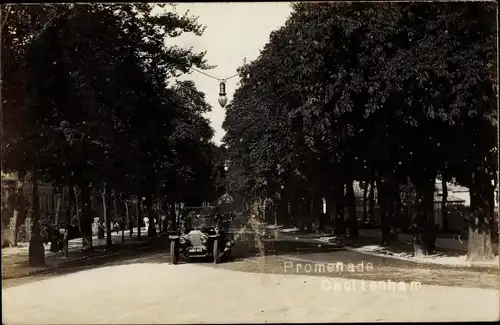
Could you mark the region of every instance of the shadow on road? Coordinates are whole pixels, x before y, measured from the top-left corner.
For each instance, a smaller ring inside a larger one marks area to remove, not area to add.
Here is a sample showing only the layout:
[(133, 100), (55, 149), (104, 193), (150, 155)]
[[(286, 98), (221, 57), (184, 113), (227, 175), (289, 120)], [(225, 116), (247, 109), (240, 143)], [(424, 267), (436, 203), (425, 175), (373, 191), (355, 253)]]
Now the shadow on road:
[[(42, 278), (54, 277), (97, 268), (102, 267), (115, 266), (142, 263), (170, 263), (169, 250), (169, 241), (167, 237), (161, 237), (143, 245), (127, 247), (125, 249), (104, 251), (96, 248), (94, 252), (88, 255), (88, 259), (77, 260), (62, 264), (56, 267), (47, 268), (40, 273), (35, 275), (28, 275), (19, 279), (8, 279), (1, 281), (5, 284), (7, 282), (25, 282)], [(247, 234), (240, 237), (237, 241), (232, 253), (232, 257), (226, 261), (228, 262), (242, 260), (249, 258), (261, 256), (272, 256), (302, 254), (327, 253), (342, 250), (344, 249), (339, 246), (327, 246), (301, 242), (279, 241), (267, 240), (256, 240), (254, 235)], [(210, 259), (206, 260), (200, 259), (195, 259), (188, 262), (202, 263), (211, 264)], [(181, 259), (181, 264), (189, 261)]]
[[(296, 260), (292, 263), (308, 263), (327, 263), (338, 262), (358, 264), (363, 263), (371, 263), (377, 271), (372, 277), (405, 278), (407, 273), (412, 275), (407, 277), (409, 281), (416, 273), (419, 279), (428, 280), (431, 273), (435, 272), (438, 279), (448, 274), (454, 276), (453, 285), (465, 283), (473, 270), (459, 270), (455, 268), (438, 265), (421, 265), (407, 261), (378, 256), (370, 256), (349, 250), (340, 245), (326, 245), (290, 240), (277, 240), (263, 239), (250, 234), (245, 234), (238, 239), (232, 253), (233, 257), (219, 265), (213, 265), (209, 259), (204, 261), (196, 259), (191, 261), (181, 260), (180, 263), (199, 263), (209, 266), (245, 271), (266, 272), (276, 273), (277, 265), (282, 268), (283, 261), (278, 262), (278, 260)], [(125, 250), (112, 252), (107, 255), (94, 257), (49, 269), (42, 275), (29, 276), (22, 278), (2, 281), (5, 287), (74, 273), (98, 268), (147, 263), (152, 264), (170, 264), (168, 237), (160, 237), (140, 247), (135, 247)], [(476, 270), (480, 273), (474, 272), (474, 280), (478, 277), (485, 280), (481, 282), (490, 282), (489, 277), (493, 270)], [(364, 273), (360, 274), (345, 274), (349, 277), (361, 277), (370, 278), (369, 274)], [(258, 257), (266, 257), (263, 261)], [(467, 271), (467, 277), (463, 271)], [(436, 285), (440, 280), (436, 279)]]
[(297, 241), (270, 240), (266, 239), (259, 241), (248, 239), (249, 240), (244, 240), (235, 246), (233, 252), (236, 259), (241, 259), (258, 256), (269, 256), (292, 255), (296, 255), (320, 253), (327, 253), (345, 250), (344, 247), (337, 245), (322, 245)]

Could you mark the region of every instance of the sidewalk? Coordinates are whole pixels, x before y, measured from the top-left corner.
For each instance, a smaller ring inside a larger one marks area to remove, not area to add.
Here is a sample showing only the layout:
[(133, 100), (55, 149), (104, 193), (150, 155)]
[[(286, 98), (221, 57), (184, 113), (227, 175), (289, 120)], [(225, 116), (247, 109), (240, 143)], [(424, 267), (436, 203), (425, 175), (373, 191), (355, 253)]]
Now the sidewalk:
[(276, 239), (298, 241), (321, 245), (342, 245), (347, 249), (355, 252), (387, 258), (391, 258), (427, 264), (432, 264), (445, 265), (459, 267), (485, 267), (498, 269), (500, 261), (496, 251), (498, 244), (492, 243), (493, 252), (496, 256), (493, 260), (469, 262), (467, 259), (467, 241), (462, 241), (446, 238), (438, 238), (437, 242), (438, 250), (436, 254), (426, 256), (418, 257), (413, 256), (412, 240), (412, 236), (407, 234), (399, 234), (399, 242), (383, 247), (379, 245), (381, 237), (381, 231), (377, 229), (359, 229), (359, 236), (354, 239), (346, 238), (339, 238), (335, 237), (330, 234), (308, 234), (297, 232), (284, 232), (280, 231)]
[[(440, 237), (439, 234), (436, 240), (436, 248), (444, 250), (451, 250), (463, 252), (468, 252), (468, 240), (460, 238)], [(277, 229), (280, 233), (292, 236), (298, 237), (303, 240), (308, 239), (318, 239), (324, 237), (331, 237), (334, 235), (327, 233), (321, 234), (315, 233), (309, 234), (301, 233), (295, 228), (293, 229)], [(381, 240), (381, 229), (359, 229), (359, 237), (364, 238), (377, 240)], [(399, 233), (398, 237), (400, 241), (406, 244), (412, 244), (413, 237), (409, 234)], [(498, 250), (498, 242), (492, 242), (492, 250), (497, 253)], [(276, 230), (274, 226), (267, 227), (268, 231), (272, 232)]]
[[(445, 249), (454, 250), (462, 252), (468, 252), (468, 240), (464, 239), (445, 238), (437, 236), (436, 241), (436, 247), (440, 249)], [(381, 229), (359, 229), (359, 235), (363, 237), (375, 239), (381, 239)], [(399, 240), (411, 244), (413, 239), (412, 235), (408, 234), (403, 234), (399, 233), (398, 236)], [(492, 246), (493, 252), (498, 252), (498, 242), (492, 242)]]
[(98, 258), (111, 255), (116, 254), (117, 248), (129, 248), (132, 246), (144, 244), (148, 243), (151, 238), (147, 237), (147, 233), (145, 228), (141, 228), (141, 241), (138, 241), (137, 234), (137, 228), (134, 228), (134, 232), (131, 238), (128, 231), (125, 232), (124, 243), (122, 245), (121, 231), (118, 233), (112, 233), (112, 243), (115, 248), (106, 252), (106, 238), (98, 239), (96, 235), (92, 237), (94, 252), (82, 252), (82, 238), (73, 239), (69, 241), (68, 254), (68, 258), (64, 258), (64, 254), (62, 251), (54, 253), (50, 251), (50, 243), (45, 246), (45, 266), (39, 267), (32, 267), (28, 265), (28, 258), (29, 243), (21, 243), (18, 247), (2, 248), (2, 279), (8, 279), (27, 276), (42, 273), (52, 268), (87, 259)]

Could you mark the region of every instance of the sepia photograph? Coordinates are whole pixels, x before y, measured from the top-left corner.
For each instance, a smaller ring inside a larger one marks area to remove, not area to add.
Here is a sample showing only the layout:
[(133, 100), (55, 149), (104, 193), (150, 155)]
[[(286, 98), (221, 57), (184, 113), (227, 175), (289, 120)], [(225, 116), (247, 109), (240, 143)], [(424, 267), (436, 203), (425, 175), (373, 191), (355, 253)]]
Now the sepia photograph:
[(7, 3), (0, 6), (1, 40), (0, 60), (2, 323), (10, 325), (41, 324), (211, 324), (373, 322), (447, 322), (500, 321), (498, 19), (497, 1), (299, 1), (295, 2)]

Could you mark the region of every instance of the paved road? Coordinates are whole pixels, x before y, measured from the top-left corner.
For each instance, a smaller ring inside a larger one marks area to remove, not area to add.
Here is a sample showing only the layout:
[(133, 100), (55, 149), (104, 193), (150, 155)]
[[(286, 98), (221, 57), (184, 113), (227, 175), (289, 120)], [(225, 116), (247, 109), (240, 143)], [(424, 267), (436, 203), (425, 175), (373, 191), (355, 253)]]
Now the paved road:
[[(347, 250), (339, 246), (328, 246), (292, 240), (264, 239), (254, 225), (244, 229), (238, 236), (232, 260), (216, 265), (209, 262), (169, 264), (168, 241), (157, 241), (154, 246), (125, 252), (119, 256), (105, 258), (62, 268), (50, 275), (3, 281), (3, 322), (11, 324), (42, 323), (158, 323), (299, 322), (366, 321), (401, 321), (492, 320), (498, 318), (498, 291), (485, 289), (498, 289), (498, 274), (490, 270), (431, 266), (367, 255)], [(391, 285), (383, 286), (391, 282), (406, 282), (411, 290), (387, 292)], [(366, 290), (366, 284), (376, 284), (375, 290)]]

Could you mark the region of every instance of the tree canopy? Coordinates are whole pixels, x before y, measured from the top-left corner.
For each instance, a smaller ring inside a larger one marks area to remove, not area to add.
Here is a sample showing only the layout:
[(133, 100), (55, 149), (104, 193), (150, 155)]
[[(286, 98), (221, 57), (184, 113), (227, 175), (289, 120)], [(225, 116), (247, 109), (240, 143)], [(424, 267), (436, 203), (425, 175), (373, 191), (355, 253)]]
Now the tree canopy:
[[(420, 230), (432, 218), (435, 179), (443, 174), (478, 192), (483, 199), (473, 204), (473, 215), (491, 216), (482, 212), (494, 203), (488, 198), (494, 191), (489, 185), (496, 176), (496, 143), (497, 111), (495, 94), (497, 89), (496, 64), (496, 9), (493, 3), (294, 3), (292, 14), (284, 26), (274, 32), (258, 58), (240, 69), (241, 84), (229, 106), (224, 126), (227, 132), (224, 141), (232, 164), (240, 169), (247, 192), (260, 191), (262, 196), (272, 196), (278, 190), (271, 184), (283, 184), (286, 192), (301, 193), (301, 197), (336, 197), (335, 206), (344, 206), (344, 186), (352, 190), (352, 181), (377, 181), (384, 233), (388, 233), (393, 199), (400, 187), (410, 178), (417, 191), (421, 212), (414, 225)], [(355, 232), (355, 214), (349, 225), (351, 231)], [(341, 195), (330, 194), (340, 189)]]
[[(202, 34), (204, 29), (194, 17), (177, 13), (173, 4), (124, 4), (109, 5), (99, 4), (44, 4), (40, 5), (11, 5), (2, 7), (2, 64), (3, 122), (2, 161), (4, 170), (14, 170), (23, 175), (29, 171), (35, 171), (40, 176), (60, 186), (76, 185), (83, 189), (95, 187), (108, 187), (125, 194), (148, 198), (146, 205), (151, 205), (153, 196), (172, 197), (177, 201), (189, 196), (197, 201), (210, 200), (214, 179), (202, 176), (212, 173), (212, 130), (208, 120), (202, 115), (212, 109), (192, 81), (179, 82), (175, 79), (192, 68), (210, 69), (204, 58), (205, 53), (170, 45), (170, 39), (185, 33)], [(199, 190), (195, 193), (188, 188), (196, 184)]]

